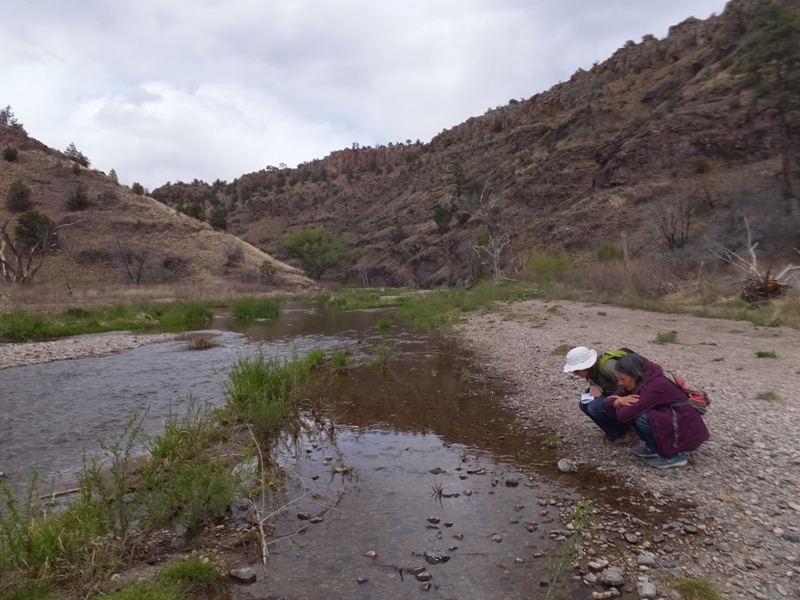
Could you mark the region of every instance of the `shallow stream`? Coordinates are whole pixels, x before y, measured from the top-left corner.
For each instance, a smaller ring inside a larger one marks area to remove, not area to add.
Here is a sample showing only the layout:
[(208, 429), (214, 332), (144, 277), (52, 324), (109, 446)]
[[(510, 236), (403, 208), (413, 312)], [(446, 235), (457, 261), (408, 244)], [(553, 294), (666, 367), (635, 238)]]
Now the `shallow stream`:
[[(557, 503), (578, 499), (576, 492), (538, 475), (518, 457), (530, 455), (530, 442), (512, 431), (513, 416), (498, 401), (507, 390), (482, 372), (474, 357), (445, 336), (408, 328), (386, 311), (332, 312), (315, 305), (284, 306), (279, 319), (240, 324), (219, 313), (212, 324), (222, 344), (206, 351), (190, 351), (179, 341), (151, 345), (114, 355), (0, 370), (4, 407), (0, 422), (0, 466), (14, 483), (22, 483), (35, 465), (44, 478), (56, 478), (55, 488), (70, 482), (85, 455), (98, 451), (97, 438), (118, 435), (133, 413), (143, 414), (145, 431), (156, 434), (170, 414), (183, 414), (191, 399), (219, 405), (223, 400), (222, 385), (235, 360), (262, 349), (268, 356), (287, 357), (314, 349), (347, 348), (357, 356), (371, 356), (379, 343), (389, 347), (388, 370), (362, 368), (342, 378), (330, 397), (334, 404), (332, 434), (323, 440), (305, 440), (286, 455), (307, 487), (343, 493), (336, 503), (325, 503), (312, 493), (298, 500), (277, 520), (265, 578), (258, 564), (259, 581), (249, 586), (231, 583), (223, 595), (236, 600), (253, 598), (320, 599), (345, 598), (544, 598), (548, 564), (554, 560), (560, 544), (551, 539), (550, 531), (560, 531)], [(555, 597), (566, 598), (580, 592), (573, 582), (566, 582)], [(413, 573), (414, 567), (425, 567), (432, 579), (422, 583)], [(391, 329), (377, 327), (379, 318), (393, 321)], [(441, 561), (432, 565), (430, 557), (438, 552)]]

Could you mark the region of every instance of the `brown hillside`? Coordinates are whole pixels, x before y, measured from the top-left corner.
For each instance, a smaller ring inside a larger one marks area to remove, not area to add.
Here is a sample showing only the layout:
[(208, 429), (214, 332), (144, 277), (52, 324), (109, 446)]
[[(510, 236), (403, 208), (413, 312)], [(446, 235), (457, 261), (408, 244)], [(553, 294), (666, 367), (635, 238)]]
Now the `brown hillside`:
[[(0, 126), (0, 149), (15, 148), (18, 156), (11, 162), (0, 158), (0, 226), (7, 222), (12, 239), (19, 212), (12, 212), (7, 205), (7, 195), (13, 181), (22, 181), (30, 190), (33, 209), (46, 215), (58, 225), (66, 225), (59, 230), (59, 246), (63, 253), (47, 255), (43, 266), (32, 281), (42, 284), (53, 282), (75, 288), (98, 286), (102, 284), (173, 284), (230, 289), (234, 283), (246, 289), (248, 283), (253, 291), (306, 288), (313, 284), (301, 273), (233, 236), (215, 230), (210, 226), (181, 214), (147, 196), (135, 194), (130, 188), (115, 183), (102, 172), (81, 166), (62, 153), (48, 148), (16, 128)], [(89, 203), (84, 210), (68, 210), (67, 201), (77, 190), (82, 190)], [(259, 276), (259, 268), (266, 260), (275, 266), (274, 280), (265, 283)]]
[[(427, 143), (407, 141), (374, 148), (355, 146), (291, 169), (270, 167), (230, 182), (165, 185), (151, 195), (181, 209), (196, 201), (208, 211), (212, 201), (230, 206), (230, 231), (267, 252), (278, 252), (276, 240), (282, 233), (322, 225), (335, 234), (348, 234), (358, 262), (335, 274), (339, 279), (382, 284), (440, 285), (470, 283), (477, 273), (472, 237), (484, 224), (455, 211), (446, 231), (433, 220), (437, 208), (448, 209), (476, 182), (488, 185), (497, 203), (498, 227), (511, 238), (503, 258), (505, 273), (512, 273), (535, 248), (565, 248), (576, 260), (588, 261), (602, 242), (626, 243), (634, 256), (660, 258), (687, 268), (714, 258), (709, 249), (716, 242), (738, 251), (745, 242), (743, 216), (747, 216), (760, 252), (781, 259), (800, 243), (797, 201), (782, 194), (781, 137), (769, 99), (758, 98), (748, 84), (746, 40), (757, 30), (762, 0), (732, 0), (723, 14), (704, 21), (690, 19), (673, 27), (663, 41), (646, 35), (640, 43), (629, 42), (606, 61), (526, 100), (513, 100), (441, 133)], [(658, 225), (658, 213), (668, 222), (683, 208), (692, 210), (688, 239), (677, 248), (669, 249)], [(796, 134), (800, 128), (797, 111), (790, 114), (789, 130)], [(783, 2), (797, 12), (799, 1)], [(795, 136), (792, 156), (798, 156)]]

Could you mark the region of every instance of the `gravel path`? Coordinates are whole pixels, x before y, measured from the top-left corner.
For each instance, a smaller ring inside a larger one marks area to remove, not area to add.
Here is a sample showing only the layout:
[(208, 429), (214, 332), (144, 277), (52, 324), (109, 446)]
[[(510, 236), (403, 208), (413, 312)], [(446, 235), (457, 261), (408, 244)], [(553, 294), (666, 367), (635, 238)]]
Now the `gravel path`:
[[(494, 370), (515, 385), (516, 393), (506, 401), (515, 408), (525, 429), (535, 424), (542, 436), (556, 431), (562, 438), (557, 457), (575, 460), (581, 472), (616, 475), (644, 495), (645, 511), (655, 516), (681, 503), (697, 505), (680, 520), (664, 524), (663, 514), (655, 536), (644, 522), (628, 517), (627, 528), (619, 526), (620, 519), (609, 518), (618, 499), (613, 486), (597, 486), (593, 500), (601, 509), (582, 550), (586, 560), (599, 553), (616, 554), (632, 572), (643, 571), (641, 553), (655, 553), (658, 564), (674, 568), (673, 574), (710, 579), (728, 600), (735, 598), (767, 600), (800, 599), (800, 342), (800, 331), (783, 328), (759, 328), (748, 323), (653, 313), (589, 303), (531, 301), (507, 305), (501, 312), (471, 317), (461, 326), (464, 337)], [(582, 381), (561, 372), (566, 351), (577, 344), (601, 350), (630, 347), (708, 391), (713, 401), (706, 418), (712, 439), (693, 455), (688, 466), (658, 471), (630, 454), (631, 447), (606, 443), (602, 433), (577, 407)], [(654, 344), (657, 332), (677, 331), (677, 344)], [(778, 358), (757, 358), (758, 351), (773, 351)]]

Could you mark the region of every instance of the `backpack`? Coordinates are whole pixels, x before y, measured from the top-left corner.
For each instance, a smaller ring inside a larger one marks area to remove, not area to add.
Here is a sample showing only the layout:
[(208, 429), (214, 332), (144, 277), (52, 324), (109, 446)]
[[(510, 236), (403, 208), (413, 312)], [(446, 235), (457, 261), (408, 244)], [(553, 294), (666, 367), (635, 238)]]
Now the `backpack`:
[(700, 389), (689, 388), (686, 381), (673, 372), (664, 370), (664, 376), (688, 394), (688, 398), (687, 403), (702, 414), (706, 413), (710, 405), (711, 400), (708, 395), (704, 390)]
[(635, 354), (635, 351), (624, 347), (619, 349), (611, 351), (607, 351), (602, 354), (598, 360), (597, 364), (598, 370), (602, 372), (604, 364), (610, 359), (618, 359), (623, 357), (629, 354)]

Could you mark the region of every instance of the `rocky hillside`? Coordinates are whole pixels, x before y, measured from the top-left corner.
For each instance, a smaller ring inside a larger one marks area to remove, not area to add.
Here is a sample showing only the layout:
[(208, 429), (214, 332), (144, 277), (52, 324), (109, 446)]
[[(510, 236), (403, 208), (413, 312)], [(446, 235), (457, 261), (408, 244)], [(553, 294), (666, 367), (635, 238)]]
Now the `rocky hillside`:
[[(760, 12), (766, 0), (731, 0), (723, 14), (705, 20), (689, 19), (671, 28), (665, 40), (646, 35), (638, 44), (630, 40), (607, 60), (529, 99), (512, 100), (435, 136), (429, 143), (407, 141), (376, 147), (352, 147), (294, 168), (272, 167), (227, 182), (164, 185), (151, 194), (171, 207), (208, 214), (217, 204), (229, 208), (229, 231), (269, 253), (278, 252), (277, 237), (303, 228), (324, 227), (336, 235), (346, 234), (355, 250), (356, 262), (334, 274), (337, 279), (382, 284), (425, 286), (469, 283), (479, 270), (473, 239), (486, 239), (487, 221), (464, 212), (481, 194), (494, 203), (489, 224), (499, 241), (509, 240), (500, 257), (506, 274), (524, 268), (525, 259), (535, 248), (564, 248), (578, 261), (589, 261), (603, 241), (627, 246), (631, 255), (679, 263), (688, 269), (703, 260), (708, 265), (715, 242), (740, 251), (745, 243), (745, 215), (761, 253), (783, 259), (800, 243), (798, 205), (785, 188), (796, 175), (798, 112), (784, 111), (787, 127), (781, 128), (773, 95), (756, 93), (755, 81), (771, 77), (770, 64), (758, 65), (750, 40), (769, 29)], [(800, 11), (798, 0), (784, 1), (782, 5), (795, 19)], [(799, 34), (789, 41), (789, 52), (798, 45)], [(791, 169), (781, 159), (788, 156)]]
[[(55, 231), (50, 252), (33, 256), (32, 269), (44, 258), (41, 268), (33, 277), (32, 282), (57, 283), (71, 287), (84, 287), (102, 284), (188, 284), (229, 288), (233, 284), (252, 287), (254, 291), (304, 288), (313, 284), (302, 273), (235, 237), (215, 230), (211, 227), (115, 182), (114, 178), (81, 164), (83, 157), (67, 156), (27, 136), (22, 128), (0, 125), (0, 148), (4, 155), (0, 160), (0, 228), (5, 227), (7, 239), (0, 239), (0, 256), (9, 264), (0, 274), (0, 287), (27, 271), (29, 250), (17, 235), (17, 225), (34, 211), (50, 220)], [(14, 255), (15, 249), (23, 256), (22, 270)]]

